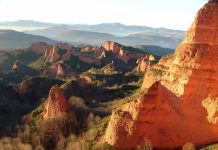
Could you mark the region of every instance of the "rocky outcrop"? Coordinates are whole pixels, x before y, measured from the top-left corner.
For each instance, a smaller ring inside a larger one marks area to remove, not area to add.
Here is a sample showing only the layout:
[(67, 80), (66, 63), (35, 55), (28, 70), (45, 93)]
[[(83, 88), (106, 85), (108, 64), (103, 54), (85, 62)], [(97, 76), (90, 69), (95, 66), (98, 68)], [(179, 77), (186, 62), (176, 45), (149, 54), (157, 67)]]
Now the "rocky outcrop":
[(160, 81), (162, 77), (166, 74), (166, 72), (169, 68), (169, 67), (171, 64), (174, 58), (174, 56), (175, 55), (172, 54), (168, 55), (164, 57), (162, 57), (158, 63), (151, 66), (147, 68), (146, 72), (144, 76), (143, 85), (142, 83), (141, 90), (144, 91), (145, 91), (151, 87), (155, 82)]
[(49, 46), (49, 45), (45, 43), (41, 42), (37, 43), (35, 43), (30, 46), (29, 50), (34, 52), (38, 54), (44, 54), (47, 48), (48, 50)]
[(80, 53), (75, 50), (75, 48), (65, 43), (58, 43), (58, 44), (51, 46), (47, 49), (46, 50), (44, 54), (45, 59), (50, 62), (55, 62), (60, 60), (63, 61), (69, 61), (72, 55), (77, 56), (79, 56)]
[(162, 149), (170, 149), (181, 148), (185, 143), (190, 142), (195, 144), (198, 146), (212, 143), (218, 141), (218, 121), (217, 123), (218, 111), (217, 107), (218, 89), (217, 85), (218, 83), (218, 64), (216, 58), (218, 55), (218, 41), (217, 37), (218, 33), (218, 5), (217, 1), (211, 1), (204, 6), (198, 13), (196, 18), (190, 29), (188, 30), (186, 38), (178, 47), (169, 68), (161, 78), (159, 82), (155, 82), (148, 90), (149, 91), (136, 101), (133, 101), (122, 106), (114, 111), (107, 129), (105, 136), (106, 141), (118, 148), (123, 149), (129, 149), (141, 144), (145, 138), (150, 140), (153, 144), (155, 148)]
[(142, 58), (138, 59), (136, 63), (138, 64), (137, 68), (135, 69), (139, 72), (145, 72), (150, 65), (150, 63), (147, 57), (147, 56), (144, 58)]
[(72, 70), (70, 67), (64, 64), (60, 63), (61, 64), (58, 64), (56, 75), (58, 77), (69, 78), (73, 79), (71, 78), (75, 78), (76, 80), (77, 76)]
[(44, 119), (60, 117), (62, 115), (66, 114), (68, 111), (68, 104), (66, 99), (65, 98), (63, 89), (62, 89), (58, 86), (57, 85), (53, 86), (50, 90), (49, 95), (46, 106), (45, 105), (45, 109), (44, 116), (43, 114)]
[(63, 77), (67, 76), (68, 72), (69, 72), (67, 67), (63, 64), (58, 64), (57, 75), (58, 76)]
[[(49, 77), (56, 77), (57, 76), (59, 64), (53, 64), (49, 66), (47, 66), (44, 70), (43, 75)], [(59, 72), (60, 74), (60, 71)]]
[(50, 89), (53, 85), (59, 85), (63, 84), (63, 82), (59, 80), (46, 78), (44, 77), (33, 77), (26, 80), (25, 80), (15, 87), (16, 91), (23, 97), (25, 97), (26, 100), (31, 103), (35, 103), (35, 102), (40, 100), (45, 97), (46, 97)]
[(146, 55), (145, 53), (141, 52), (136, 52), (134, 48), (130, 47), (127, 47), (118, 43), (110, 41), (106, 41), (102, 46), (100, 49), (100, 50), (97, 51), (97, 55), (103, 57), (101, 56), (105, 56), (107, 53), (108, 52), (112, 52), (117, 58), (118, 59), (122, 61), (126, 64), (128, 64), (130, 60), (136, 60), (142, 57), (145, 57)]
[(69, 78), (73, 79), (74, 78), (76, 79), (77, 78), (77, 74), (71, 69), (71, 67), (63, 63), (56, 63), (51, 65), (47, 67), (46, 67), (43, 73), (44, 76), (51, 77)]
[(119, 44), (115, 42), (111, 41), (106, 41), (106, 43), (105, 41), (103, 45), (102, 45), (105, 50), (110, 51), (111, 51), (116, 54), (119, 54), (122, 48), (122, 45)]
[(61, 56), (58, 54), (58, 48), (54, 46), (51, 47), (53, 48), (48, 48), (45, 53), (44, 56), (45, 57), (47, 61), (52, 62), (54, 62), (60, 59)]
[[(63, 43), (59, 43), (59, 44), (54, 45), (47, 48), (44, 54), (45, 59), (49, 62), (55, 62), (60, 61), (64, 62), (66, 61), (70, 61), (73, 57), (76, 57), (81, 61), (88, 64), (100, 65), (100, 62), (93, 57), (89, 56), (86, 55), (86, 54), (79, 51), (75, 48), (67, 44)], [(75, 59), (77, 58), (73, 58)]]
[(106, 56), (107, 55), (108, 58), (110, 56), (108, 55), (107, 54), (108, 53), (112, 53), (115, 57), (116, 55), (116, 58), (120, 60), (126, 64), (129, 62), (129, 58), (126, 52), (123, 48), (124, 46), (118, 43), (110, 41), (108, 41), (104, 42), (104, 43), (100, 49), (100, 50), (97, 51), (97, 56), (101, 58), (105, 58)]

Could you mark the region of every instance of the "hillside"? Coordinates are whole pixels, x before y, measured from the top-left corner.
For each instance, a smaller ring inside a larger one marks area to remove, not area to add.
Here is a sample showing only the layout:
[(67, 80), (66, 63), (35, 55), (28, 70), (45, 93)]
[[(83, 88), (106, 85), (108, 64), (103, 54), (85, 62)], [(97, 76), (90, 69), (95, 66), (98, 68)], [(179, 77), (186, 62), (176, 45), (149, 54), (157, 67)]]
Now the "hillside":
[(174, 49), (166, 48), (161, 47), (152, 45), (135, 45), (134, 47), (141, 50), (142, 51), (153, 54), (154, 55), (162, 56), (167, 55), (171, 53), (174, 53)]
[(24, 33), (11, 30), (0, 30), (0, 50), (6, 50), (24, 48), (28, 47), (33, 43), (40, 42), (44, 42), (52, 44), (56, 43), (56, 41), (52, 40), (51, 39), (40, 36), (33, 35)]

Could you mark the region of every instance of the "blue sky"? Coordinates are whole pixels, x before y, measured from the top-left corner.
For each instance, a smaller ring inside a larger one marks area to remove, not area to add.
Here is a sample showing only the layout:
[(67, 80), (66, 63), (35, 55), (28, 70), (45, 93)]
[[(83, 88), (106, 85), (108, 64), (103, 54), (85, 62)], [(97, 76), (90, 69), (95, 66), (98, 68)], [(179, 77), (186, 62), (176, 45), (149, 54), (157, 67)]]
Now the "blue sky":
[(91, 24), (106, 23), (117, 22), (129, 25), (141, 25), (155, 27), (164, 27), (168, 28), (177, 29), (187, 30), (194, 18), (198, 9), (202, 7), (208, 0), (0, 0), (0, 21), (27, 20), (34, 20), (38, 21), (58, 23), (77, 24)]

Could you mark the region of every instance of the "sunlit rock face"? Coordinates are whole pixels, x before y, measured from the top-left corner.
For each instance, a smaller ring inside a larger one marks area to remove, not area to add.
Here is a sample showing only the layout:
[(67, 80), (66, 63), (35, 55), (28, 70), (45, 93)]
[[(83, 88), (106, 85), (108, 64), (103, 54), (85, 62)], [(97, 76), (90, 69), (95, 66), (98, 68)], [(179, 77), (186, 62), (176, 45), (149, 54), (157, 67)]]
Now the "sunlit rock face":
[(114, 54), (118, 60), (120, 60), (126, 64), (127, 64), (134, 60), (136, 61), (138, 59), (142, 57), (144, 57), (147, 55), (141, 52), (134, 52), (134, 50), (129, 50), (127, 49), (131, 47), (127, 47), (118, 43), (111, 41), (105, 41), (101, 48), (96, 53), (97, 57), (104, 58), (105, 58), (108, 52), (110, 53), (110, 52)]
[(155, 60), (155, 57), (152, 55), (145, 55), (145, 57), (143, 57), (139, 58), (136, 62), (138, 64), (136, 70), (139, 72), (145, 72), (150, 66), (151, 62)]
[(149, 66), (149, 62), (148, 58), (142, 58), (138, 59), (136, 63), (138, 64), (136, 70), (139, 72), (145, 72)]
[(182, 44), (179, 45), (176, 51), (175, 58), (167, 74), (164, 78), (162, 83), (170, 90), (174, 92), (178, 96), (187, 96), (194, 92), (199, 94), (197, 95), (204, 99), (207, 95), (216, 96), (217, 90), (214, 84), (218, 83), (216, 79), (217, 73), (218, 64), (216, 58), (218, 55), (217, 47), (218, 49), (218, 4), (215, 2), (209, 2), (201, 9), (200, 9), (194, 22), (188, 31), (185, 39)]
[(111, 51), (116, 54), (119, 54), (121, 50), (121, 47), (123, 47), (119, 44), (115, 42), (110, 41), (106, 41), (103, 45), (103, 48), (107, 50), (107, 51)]
[(206, 43), (212, 45), (217, 45), (218, 41), (218, 13), (217, 6), (216, 6), (218, 2), (213, 0), (213, 1), (210, 2), (198, 12), (198, 16), (200, 16), (201, 17), (197, 17), (193, 23), (191, 28), (189, 28), (186, 39), (184, 42), (185, 43)]
[(59, 60), (64, 61), (68, 61), (71, 57), (72, 55), (79, 56), (79, 52), (78, 52), (74, 49), (75, 48), (65, 43), (60, 43), (52, 46), (49, 46), (46, 50), (44, 54), (45, 59), (50, 62), (55, 62)]
[(73, 57), (74, 56), (78, 58), (79, 58), (79, 60), (88, 64), (100, 65), (100, 61), (97, 60), (93, 57), (88, 56), (81, 52), (77, 50), (72, 46), (69, 45), (65, 43), (61, 43), (54, 45), (47, 48), (44, 53), (44, 58), (49, 62), (54, 62), (61, 61), (63, 62), (70, 61)]
[(46, 103), (44, 115), (43, 117), (46, 119), (50, 118), (54, 118), (62, 115), (67, 113), (68, 111), (68, 104), (66, 98), (65, 98), (63, 89), (62, 89), (58, 86), (57, 85), (53, 86), (50, 90), (47, 105)]
[(106, 131), (105, 140), (116, 147), (121, 149), (125, 148), (128, 149), (133, 148), (142, 143), (145, 138), (149, 139), (153, 144), (155, 148), (164, 149), (168, 149), (181, 148), (186, 142), (191, 142), (199, 146), (212, 143), (218, 141), (218, 68), (218, 29), (218, 5), (217, 1), (210, 1), (201, 9), (200, 9), (194, 22), (188, 31), (185, 41), (179, 45), (169, 68), (159, 82), (156, 82), (150, 87), (145, 95), (137, 100), (126, 104), (115, 110), (112, 115), (111, 120)]
[(123, 48), (123, 46), (115, 42), (111, 41), (107, 41), (101, 46), (103, 47), (102, 54), (101, 54), (102, 56), (104, 52), (105, 54), (104, 50), (109, 51), (110, 51), (117, 56), (117, 58), (121, 60), (126, 64), (129, 62), (130, 58), (127, 54)]
[(53, 46), (52, 48), (47, 49), (44, 55), (44, 57), (45, 57), (47, 61), (53, 62), (58, 60), (58, 58), (59, 60), (61, 56), (58, 54), (58, 50), (57, 47)]

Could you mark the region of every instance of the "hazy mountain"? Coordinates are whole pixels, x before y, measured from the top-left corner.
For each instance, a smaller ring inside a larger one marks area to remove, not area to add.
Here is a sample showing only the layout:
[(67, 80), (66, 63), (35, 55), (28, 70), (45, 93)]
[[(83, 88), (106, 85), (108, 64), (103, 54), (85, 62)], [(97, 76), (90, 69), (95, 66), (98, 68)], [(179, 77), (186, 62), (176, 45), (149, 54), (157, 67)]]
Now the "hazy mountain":
[(125, 25), (118, 23), (101, 23), (103, 24), (91, 25), (82, 25), (84, 24), (72, 25), (70, 27), (71, 29), (78, 30), (89, 31), (106, 33), (113, 34), (119, 36), (126, 36), (132, 34), (144, 33), (148, 33), (152, 35), (155, 35), (167, 37), (172, 37), (180, 39), (184, 39), (185, 33), (184, 31), (168, 29), (164, 28), (153, 28), (144, 26), (130, 25)]
[(150, 34), (146, 33), (142, 33), (140, 34), (135, 34), (124, 37), (123, 37), (121, 42), (126, 45), (154, 45), (163, 47), (172, 48), (173, 48), (173, 49), (177, 47), (178, 45), (178, 44), (183, 40), (172, 37), (170, 37), (155, 35)]
[(41, 42), (51, 43), (50, 44), (56, 43), (55, 41), (41, 36), (38, 36), (24, 33), (11, 30), (0, 30), (0, 50), (16, 49), (29, 47), (32, 43)]
[[(184, 39), (185, 33), (185, 31), (168, 29), (166, 28), (154, 28), (145, 26), (133, 25), (126, 25), (119, 23), (104, 23), (100, 24), (93, 25), (83, 24), (65, 24), (67, 26), (71, 29), (76, 30), (85, 31), (98, 32), (103, 33), (107, 33), (119, 36), (126, 36), (132, 34), (144, 33), (148, 33), (154, 35), (169, 37), (172, 37), (180, 39)], [(18, 26), (27, 27), (33, 27), (37, 28), (42, 27), (47, 27), (47, 28), (64, 25), (64, 24), (60, 24), (48, 23), (41, 22), (30, 20), (17, 20), (19, 21), (5, 22), (0, 22), (0, 29), (2, 25), (3, 26), (14, 26), (20, 27)]]
[[(44, 36), (52, 39), (55, 40), (72, 43), (73, 44), (82, 44), (101, 45), (104, 41), (108, 40), (115, 41), (122, 44), (130, 46), (139, 45), (155, 45), (163, 47), (175, 48), (182, 40), (175, 37), (168, 36), (159, 36), (161, 35), (158, 31), (156, 36), (150, 33), (143, 33), (130, 35), (122, 37), (121, 37), (106, 33), (92, 32), (88, 31), (72, 30), (71, 27), (67, 26), (59, 26), (58, 27), (54, 27), (50, 28), (30, 31), (25, 32), (28, 33), (36, 35)], [(171, 34), (174, 36), (177, 36), (175, 35)]]
[(47, 27), (56, 26), (59, 24), (47, 23), (41, 22), (30, 20), (19, 20), (17, 21), (13, 21), (9, 22), (11, 21), (4, 22), (0, 22), (0, 25), (17, 26), (25, 26), (40, 27)]
[(86, 44), (97, 45), (101, 45), (104, 41), (108, 40), (117, 41), (119, 38), (113, 35), (105, 33), (93, 32), (86, 31), (72, 30), (69, 27), (65, 26), (58, 26), (60, 27), (55, 27), (44, 29), (42, 29), (31, 31), (26, 32), (29, 33), (36, 35), (44, 36), (55, 40), (72, 43), (73, 44)]
[(4, 22), (0, 22), (0, 29), (10, 30), (23, 31), (34, 30), (38, 29), (42, 29), (55, 26), (58, 26), (59, 24), (46, 23), (40, 22), (29, 20), (17, 20), (19, 21), (15, 21), (9, 22), (10, 21)]
[(131, 46), (136, 45), (155, 45), (163, 47), (175, 48), (178, 44), (180, 42), (184, 39), (185, 33), (184, 31), (168, 29), (164, 28), (154, 28), (143, 26), (124, 25), (119, 23), (104, 23), (95, 25), (79, 24), (65, 25), (39, 22), (30, 20), (18, 20), (20, 21), (8, 22), (0, 22), (0, 29), (12, 29), (26, 32), (26, 33), (43, 36), (57, 40), (71, 43), (76, 44), (92, 44), (99, 45), (106, 40), (110, 40), (118, 42), (127, 45)]

